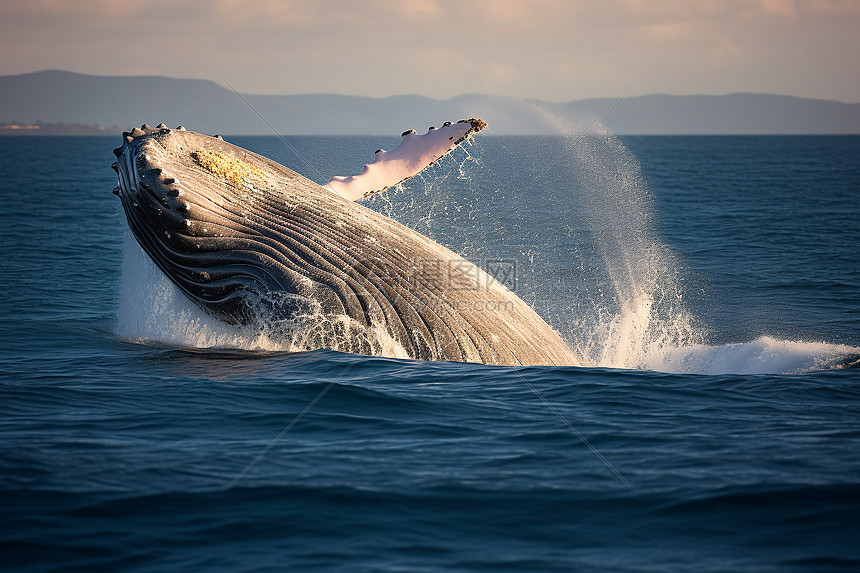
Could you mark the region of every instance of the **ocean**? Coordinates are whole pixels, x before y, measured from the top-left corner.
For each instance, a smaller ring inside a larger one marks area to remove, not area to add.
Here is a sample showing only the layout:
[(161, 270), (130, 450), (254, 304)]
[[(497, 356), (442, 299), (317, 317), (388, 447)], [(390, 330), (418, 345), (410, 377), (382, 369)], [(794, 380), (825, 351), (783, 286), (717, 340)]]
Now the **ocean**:
[[(595, 571), (860, 571), (860, 222), (860, 136), (705, 136), (617, 137), (599, 129), (582, 136), (534, 137), (480, 136), (409, 183), (365, 201), (370, 207), (402, 221), (491, 271), (542, 315), (583, 359), (584, 367), (501, 367), (350, 354), (349, 339), (331, 339), (328, 350), (313, 347), (314, 337), (226, 327), (196, 309), (159, 274), (130, 237), (114, 189), (113, 137), (0, 137), (0, 237), (4, 301), (0, 319), (0, 562), (6, 571)], [(317, 180), (358, 173), (377, 147), (394, 148), (397, 137), (278, 137), (226, 137)]]

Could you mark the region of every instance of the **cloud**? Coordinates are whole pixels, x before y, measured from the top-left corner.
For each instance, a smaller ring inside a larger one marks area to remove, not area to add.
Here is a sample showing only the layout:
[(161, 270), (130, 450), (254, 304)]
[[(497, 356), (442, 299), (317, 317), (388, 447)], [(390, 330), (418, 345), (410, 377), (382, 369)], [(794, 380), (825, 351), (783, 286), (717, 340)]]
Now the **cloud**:
[(408, 91), (435, 97), (449, 97), (460, 93), (492, 91), (506, 95), (564, 100), (613, 94), (638, 77), (631, 94), (658, 91), (677, 93), (749, 91), (771, 91), (860, 102), (860, 80), (855, 72), (854, 55), (860, 51), (860, 2), (849, 0), (611, 0), (596, 2), (565, 0), (262, 0), (213, 0), (209, 1), (155, 0), (137, 3), (108, 0), (32, 0), (4, 5), (0, 19), (0, 75), (55, 68), (98, 74), (155, 74), (228, 80), (240, 90), (252, 93), (290, 93), (331, 91), (381, 96)]
[(760, 0), (761, 4), (760, 5), (762, 13), (766, 16), (773, 17), (778, 17), (793, 20), (797, 19), (798, 15), (797, 5), (796, 7), (794, 0)]
[(651, 24), (643, 27), (644, 35), (648, 40), (654, 42), (674, 42), (683, 39), (689, 38), (692, 32), (692, 27), (677, 23), (666, 23), (662, 24)]
[(860, 15), (860, 3), (855, 0), (808, 0), (804, 5), (805, 12), (816, 15), (837, 16), (855, 16)]
[(384, 7), (390, 10), (404, 19), (412, 21), (421, 20), (428, 18), (433, 18), (441, 14), (442, 11), (439, 5), (433, 0), (391, 0), (384, 3)]
[(514, 80), (517, 74), (515, 69), (512, 65), (503, 62), (493, 61), (488, 64), (486, 70), (486, 74), (491, 81), (495, 83), (509, 83)]

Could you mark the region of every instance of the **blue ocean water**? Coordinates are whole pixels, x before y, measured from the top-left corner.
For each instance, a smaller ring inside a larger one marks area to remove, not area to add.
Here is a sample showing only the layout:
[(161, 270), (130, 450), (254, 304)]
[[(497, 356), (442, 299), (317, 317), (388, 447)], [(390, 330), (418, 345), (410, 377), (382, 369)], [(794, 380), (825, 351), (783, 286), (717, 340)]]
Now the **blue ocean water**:
[[(860, 568), (860, 269), (855, 258), (860, 239), (860, 137), (617, 137), (599, 132), (586, 137), (484, 137), (404, 187), (375, 197), (369, 203), (486, 267), (503, 262), (514, 290), (541, 313), (583, 357), (586, 367), (511, 368), (359, 356), (328, 350), (303, 351), (299, 342), (219, 328), (189, 307), (154, 273), (126, 233), (110, 168), (115, 138), (0, 138), (0, 236), (4, 297), (0, 321), (0, 560), (7, 571), (169, 570), (330, 571), (854, 571)], [(300, 157), (275, 137), (227, 138), (278, 160), (316, 180), (357, 173), (376, 148), (396, 146), (396, 139), (341, 137), (288, 138)]]

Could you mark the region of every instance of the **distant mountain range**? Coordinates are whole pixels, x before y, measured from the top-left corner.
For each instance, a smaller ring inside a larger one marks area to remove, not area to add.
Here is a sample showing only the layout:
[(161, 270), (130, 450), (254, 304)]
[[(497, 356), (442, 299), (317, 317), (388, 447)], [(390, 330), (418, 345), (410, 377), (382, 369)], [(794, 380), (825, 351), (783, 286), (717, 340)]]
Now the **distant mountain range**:
[(87, 75), (61, 71), (44, 71), (22, 75), (0, 76), (0, 132), (5, 133), (39, 133), (38, 125), (78, 124), (86, 133), (111, 132), (120, 126), (128, 128), (142, 123), (180, 125), (199, 132), (238, 135), (273, 134), (273, 130), (282, 135), (394, 135), (412, 127), (422, 133), (428, 126), (462, 118), (479, 117), (487, 121), (491, 132), (499, 135), (576, 133), (586, 127), (606, 109), (599, 121), (618, 134), (860, 134), (860, 104), (762, 94), (748, 94), (675, 96), (660, 94), (623, 98), (610, 107), (613, 98), (580, 100), (563, 103), (485, 95), (465, 95), (445, 100), (408, 95), (379, 98), (326, 94), (269, 96), (238, 94), (211, 81), (139, 76), (120, 77)]

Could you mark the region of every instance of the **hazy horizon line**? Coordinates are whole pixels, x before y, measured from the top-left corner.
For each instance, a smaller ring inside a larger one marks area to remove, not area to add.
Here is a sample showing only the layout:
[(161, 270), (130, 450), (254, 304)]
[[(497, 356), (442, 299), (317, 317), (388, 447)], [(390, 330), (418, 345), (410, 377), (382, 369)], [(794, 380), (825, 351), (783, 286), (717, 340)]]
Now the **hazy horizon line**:
[(854, 102), (832, 99), (801, 96), (791, 94), (772, 92), (736, 91), (721, 93), (680, 93), (658, 92), (628, 96), (618, 98), (618, 94), (613, 95), (565, 100), (550, 100), (537, 97), (526, 97), (510, 96), (494, 93), (468, 92), (445, 98), (439, 98), (413, 93), (401, 93), (384, 96), (369, 96), (355, 93), (333, 92), (257, 93), (236, 90), (225, 80), (220, 81), (211, 78), (183, 77), (159, 74), (95, 74), (57, 68), (49, 68), (29, 72), (0, 75), (0, 78), (33, 75), (48, 73), (60, 73), (97, 78), (137, 78), (141, 79), (154, 78), (182, 81), (192, 81), (209, 82), (228, 91), (234, 91), (247, 96), (260, 97), (325, 96), (339, 96), (372, 100), (379, 100), (414, 97), (439, 102), (445, 102), (467, 97), (485, 97), (524, 101), (538, 101), (553, 104), (562, 104), (600, 100), (631, 100), (656, 96), (679, 97), (725, 97), (743, 95), (781, 97), (812, 101), (833, 102), (848, 105), (860, 104), (860, 101)]

